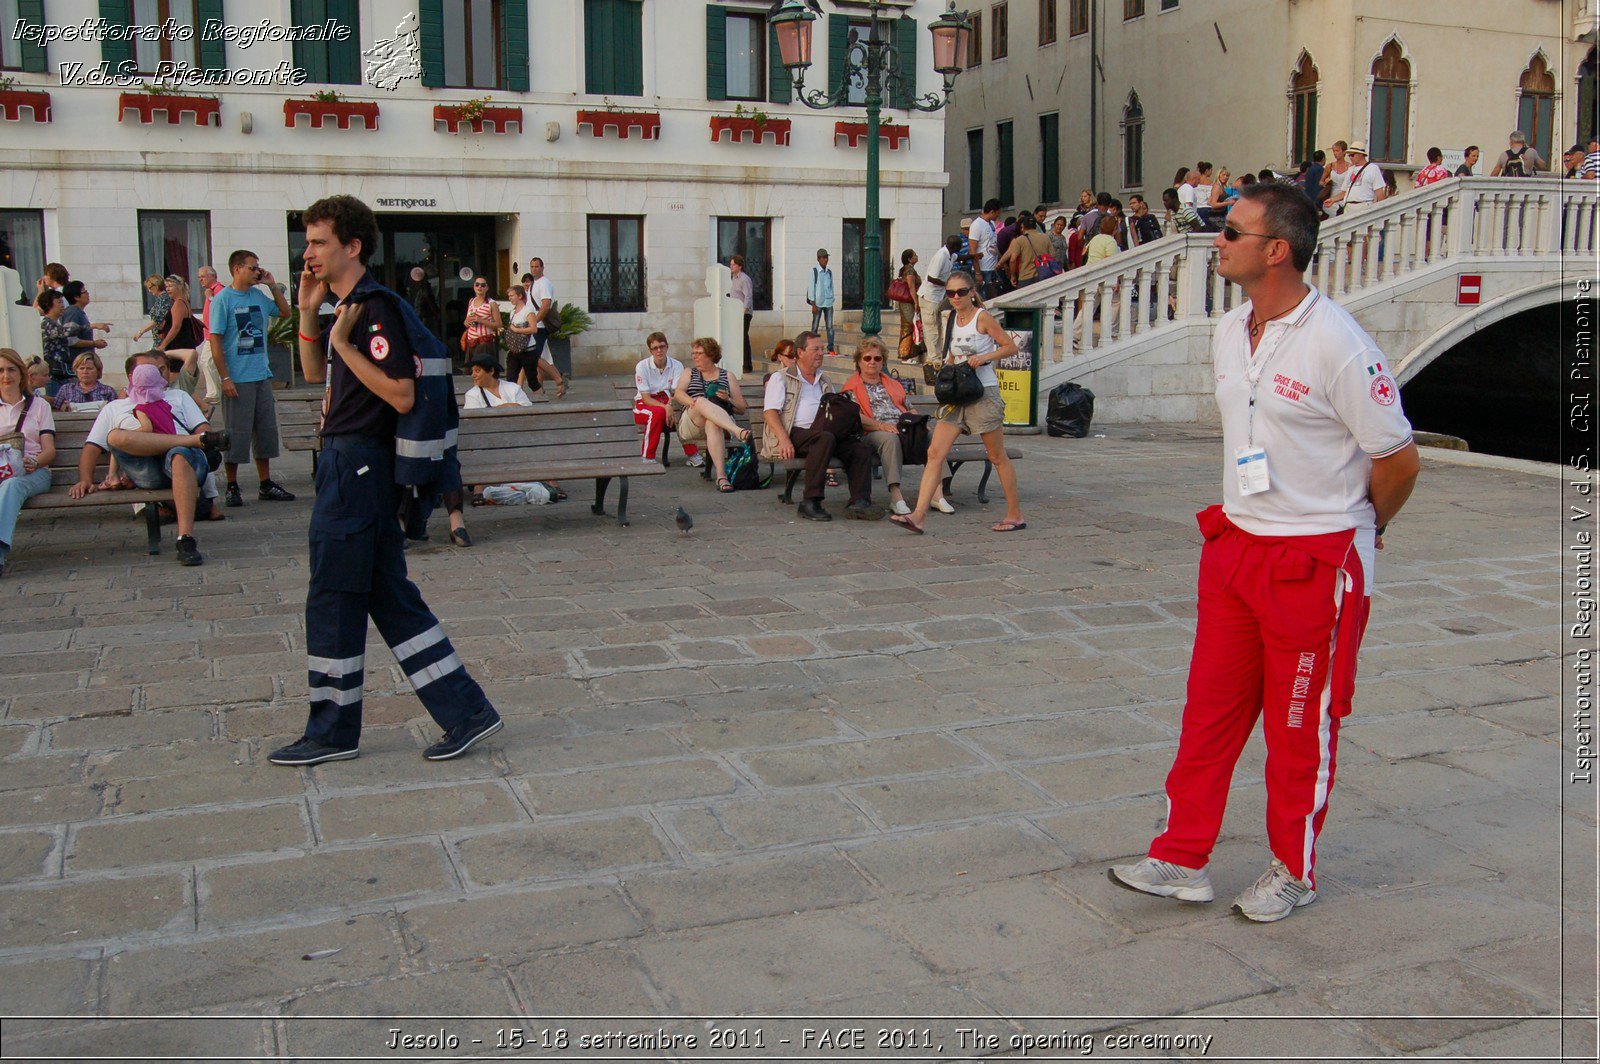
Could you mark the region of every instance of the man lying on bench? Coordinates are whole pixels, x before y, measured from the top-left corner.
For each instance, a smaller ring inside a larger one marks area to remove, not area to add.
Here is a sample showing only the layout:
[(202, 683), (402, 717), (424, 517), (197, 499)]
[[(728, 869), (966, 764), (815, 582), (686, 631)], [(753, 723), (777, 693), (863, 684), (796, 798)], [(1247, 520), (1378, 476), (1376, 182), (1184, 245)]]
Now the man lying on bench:
[[(193, 533), (200, 488), (210, 470), (204, 447), (219, 449), (227, 446), (227, 433), (210, 431), (206, 419), (189, 394), (170, 388), (161, 395), (181, 433), (171, 434), (144, 430), (134, 410), (139, 401), (132, 397), (110, 401), (98, 414), (79, 457), (79, 481), (69, 489), (69, 496), (77, 500), (97, 490), (93, 475), (103, 453), (110, 452), (137, 487), (148, 490), (171, 489), (179, 536), (175, 547), (180, 565), (197, 566), (204, 562)], [(159, 351), (132, 359), (143, 365), (165, 360)]]

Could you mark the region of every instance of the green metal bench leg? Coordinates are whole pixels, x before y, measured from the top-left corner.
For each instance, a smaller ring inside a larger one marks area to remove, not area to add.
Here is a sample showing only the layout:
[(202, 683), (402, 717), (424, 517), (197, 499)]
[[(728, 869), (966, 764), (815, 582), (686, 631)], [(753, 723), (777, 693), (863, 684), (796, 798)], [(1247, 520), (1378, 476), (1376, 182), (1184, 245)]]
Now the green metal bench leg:
[(801, 474), (801, 470), (786, 470), (786, 476), (784, 489), (779, 498), (781, 503), (788, 504), (792, 502), (792, 494), (793, 488)]
[(144, 513), (146, 521), (148, 541), (147, 554), (157, 556), (160, 552), (160, 520), (157, 503), (145, 503)]
[(604, 477), (595, 479), (596, 491), (595, 502), (590, 511), (596, 515), (604, 516), (606, 512), (604, 506), (604, 502), (610, 482), (612, 478)]
[(620, 478), (617, 515), (619, 525), (625, 527), (629, 525), (627, 514), (627, 508), (629, 495), (630, 477)]
[(950, 476), (943, 478), (943, 490), (944, 494), (947, 499), (952, 495), (952, 488), (954, 476), (965, 462), (959, 461), (946, 461), (950, 471)]
[(989, 500), (985, 492), (986, 486), (993, 470), (992, 462), (985, 460), (984, 465), (984, 471), (980, 480), (977, 491), (977, 496), (980, 503), (987, 504)]

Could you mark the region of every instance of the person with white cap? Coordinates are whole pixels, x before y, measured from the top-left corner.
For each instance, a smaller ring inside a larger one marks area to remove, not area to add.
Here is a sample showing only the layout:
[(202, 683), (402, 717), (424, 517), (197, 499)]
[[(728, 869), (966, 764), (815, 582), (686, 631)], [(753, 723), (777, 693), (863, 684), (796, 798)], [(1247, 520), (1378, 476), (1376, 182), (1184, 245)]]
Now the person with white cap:
[(1508, 149), (1499, 156), (1490, 176), (1523, 177), (1532, 177), (1541, 171), (1548, 172), (1550, 168), (1548, 162), (1542, 158), (1536, 150), (1529, 146), (1525, 133), (1519, 130), (1515, 130), (1510, 133), (1508, 140)]
[(1348, 145), (1347, 154), (1352, 162), (1351, 175), (1343, 190), (1329, 199), (1328, 206), (1338, 214), (1352, 214), (1370, 207), (1387, 196), (1387, 184), (1380, 167), (1370, 162), (1364, 142), (1356, 141)]

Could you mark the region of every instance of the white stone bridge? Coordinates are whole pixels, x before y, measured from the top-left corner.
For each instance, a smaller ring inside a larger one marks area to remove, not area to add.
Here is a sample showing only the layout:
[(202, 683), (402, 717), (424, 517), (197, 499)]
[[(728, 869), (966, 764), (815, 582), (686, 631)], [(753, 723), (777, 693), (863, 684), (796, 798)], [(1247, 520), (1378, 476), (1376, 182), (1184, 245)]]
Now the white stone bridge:
[[(1521, 311), (1593, 294), (1597, 271), (1597, 182), (1550, 179), (1458, 178), (1395, 196), (1358, 215), (1324, 222), (1308, 279), (1350, 311), (1386, 353), (1402, 385), (1468, 335)], [(1046, 320), (1039, 343), (1041, 425), (1049, 388), (1070, 379), (1096, 392), (1098, 418), (1115, 422), (1216, 422), (1209, 348), (1213, 320), (1243, 301), (1242, 290), (1216, 274), (1215, 234), (1174, 235), (995, 299), (991, 307), (1043, 308)], [(1482, 277), (1477, 305), (1460, 305), (1457, 292), (1462, 276)]]

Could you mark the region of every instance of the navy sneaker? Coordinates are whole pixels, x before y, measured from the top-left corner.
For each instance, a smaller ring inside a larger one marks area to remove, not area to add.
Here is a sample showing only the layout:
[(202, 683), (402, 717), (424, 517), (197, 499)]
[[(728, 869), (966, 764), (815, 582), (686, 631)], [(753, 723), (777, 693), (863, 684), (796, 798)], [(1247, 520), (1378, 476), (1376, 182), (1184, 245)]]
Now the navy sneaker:
[(359, 747), (344, 749), (324, 744), (303, 736), (302, 738), (294, 743), (276, 750), (269, 755), (268, 760), (271, 764), (287, 766), (309, 766), (333, 761), (352, 760), (358, 757)]
[(494, 709), (488, 709), (465, 721), (424, 751), (424, 757), (432, 762), (453, 759), (466, 753), (477, 743), (499, 731), (503, 726), (503, 720)]

